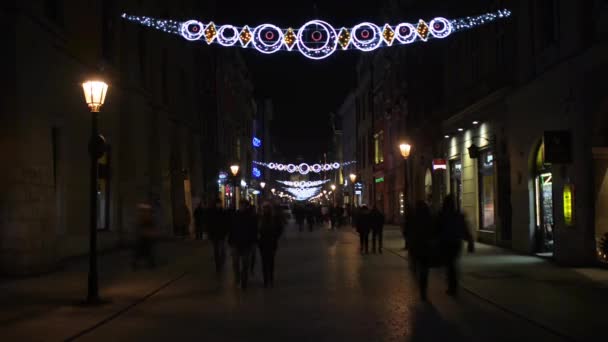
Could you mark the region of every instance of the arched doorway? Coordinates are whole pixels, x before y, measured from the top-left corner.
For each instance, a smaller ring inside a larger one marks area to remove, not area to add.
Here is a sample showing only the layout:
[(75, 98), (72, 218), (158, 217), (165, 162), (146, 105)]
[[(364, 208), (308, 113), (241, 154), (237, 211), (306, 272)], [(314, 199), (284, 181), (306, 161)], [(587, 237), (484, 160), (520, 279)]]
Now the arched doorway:
[(535, 153), (533, 174), (534, 180), (535, 221), (534, 242), (534, 251), (537, 255), (542, 256), (549, 257), (553, 256), (554, 236), (553, 178), (552, 169), (550, 164), (545, 163), (544, 152), (544, 142), (541, 142)]

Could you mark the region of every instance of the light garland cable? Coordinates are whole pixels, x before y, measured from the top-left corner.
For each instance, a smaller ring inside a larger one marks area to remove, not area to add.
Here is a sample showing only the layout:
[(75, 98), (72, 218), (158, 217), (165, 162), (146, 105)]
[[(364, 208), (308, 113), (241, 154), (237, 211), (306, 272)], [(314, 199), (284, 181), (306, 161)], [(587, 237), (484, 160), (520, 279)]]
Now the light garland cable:
[(252, 162), (257, 165), (263, 166), (271, 170), (284, 171), (291, 173), (299, 173), (303, 175), (306, 175), (312, 172), (316, 173), (327, 172), (340, 169), (342, 167), (350, 165), (356, 163), (355, 161), (340, 163), (338, 162), (322, 164), (316, 164), (310, 165), (306, 163), (302, 163), (298, 165), (294, 164), (284, 164), (271, 162), (267, 163), (256, 161)]
[(327, 183), (331, 181), (332, 180), (326, 179), (328, 180), (312, 181), (277, 181), (278, 183), (291, 187), (299, 188), (303, 188), (316, 187)]
[(456, 32), (466, 30), (511, 16), (510, 10), (505, 9), (472, 17), (459, 18), (450, 20), (442, 17), (437, 17), (427, 22), (421, 19), (415, 24), (405, 22), (394, 25), (386, 24), (381, 26), (368, 22), (363, 22), (351, 28), (345, 28), (337, 29), (325, 21), (317, 20), (312, 20), (304, 24), (298, 29), (290, 28), (280, 28), (271, 24), (264, 24), (253, 27), (246, 26), (238, 27), (231, 25), (217, 25), (213, 22), (204, 23), (196, 20), (189, 20), (184, 22), (140, 16), (121, 14), (124, 19), (168, 33), (180, 35), (185, 39), (191, 41), (204, 41), (208, 44), (215, 43), (226, 47), (239, 46), (243, 48), (253, 48), (264, 54), (270, 54), (280, 51), (291, 51), (296, 50), (306, 57), (315, 60), (326, 58), (334, 53), (340, 46), (341, 50), (354, 49), (362, 51), (372, 51), (378, 48), (396, 45), (405, 45), (420, 41), (426, 42), (430, 39), (443, 39)]

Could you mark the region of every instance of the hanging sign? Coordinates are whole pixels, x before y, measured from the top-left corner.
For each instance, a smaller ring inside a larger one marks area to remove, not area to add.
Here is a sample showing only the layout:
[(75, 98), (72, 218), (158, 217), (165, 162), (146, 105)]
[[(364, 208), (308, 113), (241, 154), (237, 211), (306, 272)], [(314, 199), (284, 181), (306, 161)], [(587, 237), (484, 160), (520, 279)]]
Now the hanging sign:
[(445, 159), (434, 159), (433, 162), (433, 171), (440, 170), (447, 170), (447, 163)]
[(564, 221), (566, 226), (570, 226), (574, 225), (574, 185), (570, 184), (565, 184), (563, 191), (563, 207)]

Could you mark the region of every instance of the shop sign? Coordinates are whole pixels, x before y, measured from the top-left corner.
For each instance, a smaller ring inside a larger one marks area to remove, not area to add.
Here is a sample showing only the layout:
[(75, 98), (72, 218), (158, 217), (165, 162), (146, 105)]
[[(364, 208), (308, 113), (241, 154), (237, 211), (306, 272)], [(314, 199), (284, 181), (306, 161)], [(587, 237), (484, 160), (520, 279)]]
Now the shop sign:
[(384, 180), (384, 177), (380, 177), (382, 178), (377, 178), (375, 179), (375, 183), (380, 183), (384, 182), (385, 178)]
[(570, 184), (565, 184), (563, 191), (563, 205), (564, 221), (567, 226), (572, 226), (574, 223), (574, 186)]
[(447, 170), (447, 163), (445, 159), (433, 159), (433, 171), (440, 170)]

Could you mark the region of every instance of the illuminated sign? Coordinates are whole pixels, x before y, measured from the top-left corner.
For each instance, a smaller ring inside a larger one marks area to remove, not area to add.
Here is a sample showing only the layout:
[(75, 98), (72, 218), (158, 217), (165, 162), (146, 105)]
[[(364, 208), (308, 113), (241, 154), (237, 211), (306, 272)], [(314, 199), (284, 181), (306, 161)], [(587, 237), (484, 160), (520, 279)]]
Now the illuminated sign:
[(445, 159), (434, 159), (433, 162), (433, 171), (438, 170), (447, 170), (447, 163)]
[(380, 177), (382, 178), (377, 178), (375, 179), (375, 183), (380, 183), (384, 182), (384, 177)]
[(254, 137), (252, 141), (253, 146), (257, 148), (261, 147), (262, 143), (262, 142), (259, 138), (255, 137)]
[(261, 171), (256, 167), (255, 166), (252, 170), (252, 173), (253, 177), (258, 178), (262, 177), (261, 176)]
[(567, 226), (572, 226), (574, 223), (573, 206), (574, 190), (574, 186), (570, 184), (565, 184), (563, 191), (563, 205), (564, 221)]

